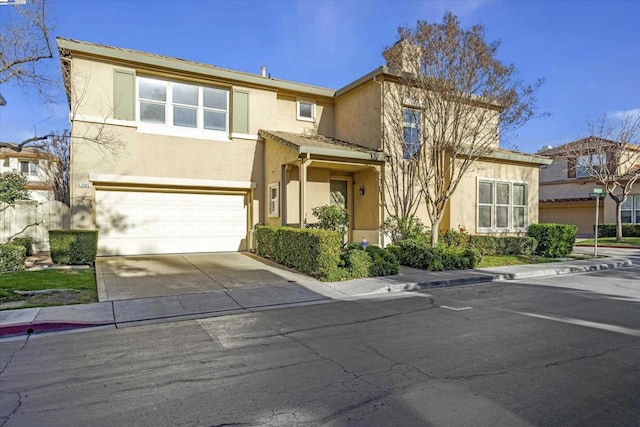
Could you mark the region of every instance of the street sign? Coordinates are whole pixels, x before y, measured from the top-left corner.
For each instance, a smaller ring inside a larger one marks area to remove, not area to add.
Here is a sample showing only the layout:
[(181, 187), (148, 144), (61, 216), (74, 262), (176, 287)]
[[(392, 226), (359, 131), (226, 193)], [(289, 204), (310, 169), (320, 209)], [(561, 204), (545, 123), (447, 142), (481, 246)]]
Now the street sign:
[(595, 198), (604, 198), (605, 196), (605, 194), (600, 192), (593, 192), (589, 194), (590, 197)]
[(594, 188), (593, 191), (593, 193), (604, 193), (604, 190), (600, 188)]

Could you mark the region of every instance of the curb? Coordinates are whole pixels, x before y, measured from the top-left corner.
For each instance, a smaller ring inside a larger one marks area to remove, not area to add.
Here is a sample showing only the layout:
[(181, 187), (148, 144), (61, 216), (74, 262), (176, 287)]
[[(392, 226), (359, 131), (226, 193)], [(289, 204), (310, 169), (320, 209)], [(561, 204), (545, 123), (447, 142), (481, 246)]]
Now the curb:
[[(53, 319), (37, 319), (42, 308), (36, 308), (31, 317), (27, 311), (17, 314), (18, 319), (9, 313), (9, 322), (12, 316), (15, 323), (0, 324), (0, 339), (35, 334), (102, 327), (132, 326), (136, 325), (194, 319), (213, 316), (222, 316), (241, 312), (266, 310), (296, 306), (332, 302), (329, 298), (310, 301), (251, 307), (245, 307), (239, 310), (223, 310), (214, 312), (186, 313), (174, 316), (165, 316), (134, 321), (118, 323), (108, 315), (101, 320), (55, 320), (61, 314), (53, 315)], [(372, 291), (350, 296), (357, 297), (430, 289), (488, 283), (495, 281), (501, 282), (578, 273), (622, 268), (633, 266), (633, 261), (626, 259), (620, 259), (607, 262), (588, 265), (581, 265), (559, 266), (514, 273), (507, 273), (487, 271), (478, 271), (477, 275), (467, 277), (451, 279), (439, 279), (421, 282), (399, 282), (386, 284)], [(74, 308), (74, 305), (51, 307), (51, 309), (66, 307)], [(109, 310), (113, 313), (113, 304)], [(95, 303), (106, 304), (113, 302)]]

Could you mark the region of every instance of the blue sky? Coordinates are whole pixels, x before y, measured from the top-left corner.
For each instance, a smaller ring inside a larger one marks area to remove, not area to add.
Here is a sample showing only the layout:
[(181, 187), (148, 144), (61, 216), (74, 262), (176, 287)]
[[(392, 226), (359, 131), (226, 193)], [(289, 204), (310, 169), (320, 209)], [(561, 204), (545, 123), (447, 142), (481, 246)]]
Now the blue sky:
[[(457, 15), (465, 27), (482, 23), (486, 28), (487, 40), (501, 40), (500, 59), (516, 65), (521, 79), (533, 83), (538, 76), (547, 79), (538, 96), (538, 109), (551, 115), (533, 120), (505, 139), (506, 147), (534, 153), (544, 145), (558, 145), (585, 136), (587, 122), (608, 115), (640, 114), (640, 2), (621, 0), (583, 1), (579, 0), (531, 1), (524, 0), (396, 1), (335, 1), (307, 0), (303, 1), (113, 0), (50, 0), (50, 16), (57, 22), (55, 32), (57, 36), (168, 55), (243, 71), (259, 73), (264, 64), (273, 77), (337, 89), (383, 64), (382, 50), (397, 41), (397, 26), (414, 25), (417, 20), (440, 21), (447, 9)], [(56, 105), (42, 105), (38, 97), (4, 84), (0, 89), (9, 104), (0, 108), (0, 141), (17, 141), (40, 133), (67, 128), (68, 109), (63, 94)], [(49, 66), (59, 69), (58, 61)]]

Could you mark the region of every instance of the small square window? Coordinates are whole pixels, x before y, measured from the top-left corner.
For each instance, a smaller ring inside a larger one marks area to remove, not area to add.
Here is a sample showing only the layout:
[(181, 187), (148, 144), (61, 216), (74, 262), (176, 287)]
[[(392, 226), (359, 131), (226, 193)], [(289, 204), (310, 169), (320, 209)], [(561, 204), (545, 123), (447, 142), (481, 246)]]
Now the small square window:
[(304, 100), (297, 100), (297, 119), (307, 121), (315, 121), (315, 110), (316, 106), (314, 101)]

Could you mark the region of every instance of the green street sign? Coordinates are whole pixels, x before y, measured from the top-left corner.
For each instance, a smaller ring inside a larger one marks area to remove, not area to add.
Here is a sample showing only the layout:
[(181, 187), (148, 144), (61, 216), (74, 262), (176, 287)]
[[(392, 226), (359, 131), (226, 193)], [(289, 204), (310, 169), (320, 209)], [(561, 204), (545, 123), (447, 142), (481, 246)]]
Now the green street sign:
[(594, 188), (593, 191), (593, 193), (604, 193), (604, 190), (600, 188)]
[(605, 193), (599, 192), (593, 192), (589, 194), (591, 198), (603, 198), (605, 197)]

